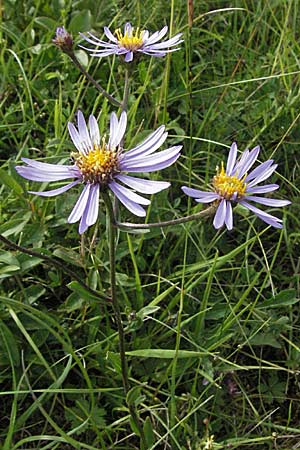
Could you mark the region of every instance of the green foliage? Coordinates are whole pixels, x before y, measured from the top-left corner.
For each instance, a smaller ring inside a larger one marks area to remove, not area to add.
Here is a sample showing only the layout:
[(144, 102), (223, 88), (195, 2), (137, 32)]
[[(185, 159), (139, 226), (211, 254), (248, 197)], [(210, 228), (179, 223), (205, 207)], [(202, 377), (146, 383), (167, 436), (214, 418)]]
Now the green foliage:
[[(167, 220), (198, 211), (201, 207), (187, 200), (179, 188), (186, 183), (204, 190), (234, 139), (241, 149), (261, 144), (261, 161), (273, 157), (280, 166), (271, 181), (280, 183), (280, 196), (294, 200), (292, 206), (283, 211), (284, 231), (271, 229), (240, 207), (236, 212), (234, 232), (215, 231), (210, 219), (132, 234), (118, 232), (117, 265), (118, 296), (123, 314), (132, 387), (127, 400), (138, 407), (149, 449), (292, 449), (299, 442), (299, 374), (300, 352), (299, 323), (299, 110), (299, 2), (274, 0), (194, 1), (194, 25), (189, 31), (185, 0), (167, 2), (130, 0), (89, 1), (52, 0), (47, 2), (5, 0), (1, 18), (0, 129), (0, 233), (20, 245), (40, 251), (63, 264), (50, 266), (41, 258), (10, 250), (1, 243), (0, 254), (0, 440), (3, 450), (30, 449), (139, 449), (138, 431), (130, 421), (122, 385), (117, 330), (110, 301), (108, 244), (105, 208), (101, 201), (98, 223), (80, 238), (76, 225), (67, 225), (67, 218), (77, 198), (76, 189), (56, 198), (39, 198), (27, 192), (48, 187), (21, 179), (13, 169), (23, 156), (50, 162), (67, 163), (72, 147), (66, 126), (79, 108), (98, 117), (102, 134), (107, 131), (109, 113), (114, 110), (52, 43), (56, 26), (63, 25), (72, 32), (76, 45), (81, 42), (77, 32), (92, 30), (100, 37), (105, 24), (117, 29), (127, 21), (154, 31), (167, 23), (174, 32), (184, 32), (183, 48), (162, 60), (143, 57), (134, 70), (129, 99), (129, 125), (124, 148), (140, 142), (149, 132), (165, 122), (169, 132), (168, 143), (185, 145), (177, 165), (153, 176), (173, 182), (171, 189), (154, 196), (148, 209), (147, 221)], [(79, 49), (80, 61), (97, 81), (120, 101), (123, 94), (124, 66), (115, 58), (89, 58)], [(106, 297), (101, 300), (80, 284), (80, 280)], [(120, 208), (122, 220), (135, 221), (124, 208)], [(74, 281), (67, 270), (75, 272), (79, 279)]]

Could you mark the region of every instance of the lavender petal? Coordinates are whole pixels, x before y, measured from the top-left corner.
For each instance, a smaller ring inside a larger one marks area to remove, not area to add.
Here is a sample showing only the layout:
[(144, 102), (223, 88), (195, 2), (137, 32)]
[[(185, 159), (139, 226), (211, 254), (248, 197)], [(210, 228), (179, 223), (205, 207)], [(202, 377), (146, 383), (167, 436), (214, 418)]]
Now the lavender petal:
[(185, 194), (192, 197), (196, 199), (197, 202), (202, 203), (209, 203), (221, 198), (220, 197), (218, 193), (212, 192), (207, 192), (194, 189), (184, 186), (181, 188)]
[(99, 127), (96, 119), (94, 115), (90, 115), (89, 120), (89, 130), (92, 143), (93, 146), (100, 146), (100, 138)]
[(233, 217), (232, 206), (230, 201), (227, 201), (227, 204), (225, 218), (225, 223), (228, 230), (232, 230), (233, 226)]
[(88, 226), (89, 226), (93, 225), (96, 221), (98, 216), (99, 204), (99, 195), (100, 187), (98, 183), (95, 184), (91, 185), (88, 204), (86, 207), (87, 212), (86, 210), (85, 221)]
[(138, 204), (130, 200), (127, 196), (123, 194), (123, 192), (117, 189), (116, 189), (115, 185), (112, 185), (111, 182), (108, 186), (112, 191), (115, 195), (126, 208), (135, 215), (141, 217), (147, 216), (146, 215), (146, 211)]
[(147, 180), (133, 177), (126, 175), (117, 175), (115, 178), (132, 188), (139, 192), (146, 194), (153, 194), (165, 189), (169, 187), (170, 183), (169, 182), (157, 181)]
[(131, 62), (133, 59), (133, 51), (128, 51), (125, 56), (125, 62)]
[(45, 182), (57, 181), (64, 180), (70, 178), (74, 178), (74, 173), (71, 173), (66, 167), (65, 171), (61, 170), (60, 172), (54, 172), (50, 170), (46, 171), (46, 170), (42, 171), (36, 168), (23, 166), (16, 166), (15, 168), (19, 175), (23, 176), (22, 177), (32, 181)]
[(162, 124), (162, 126), (152, 133), (140, 144), (132, 149), (128, 151), (124, 154), (124, 159), (129, 160), (127, 159), (135, 157), (142, 154), (144, 156), (154, 152), (160, 147), (167, 137), (168, 133), (164, 133), (165, 128)]
[(89, 152), (92, 148), (92, 145), (89, 133), (88, 132), (87, 126), (82, 112), (79, 110), (77, 114), (78, 128), (78, 130), (81, 140), (85, 146), (88, 150)]
[(114, 181), (112, 181), (109, 185), (109, 187), (113, 190), (114, 194), (116, 191), (121, 193), (128, 198), (132, 202), (144, 205), (148, 205), (151, 203), (150, 200), (146, 199), (143, 197), (137, 194), (125, 187), (121, 185), (120, 185)]
[(165, 36), (168, 30), (168, 26), (164, 26), (161, 31), (153, 33), (150, 37), (150, 38), (145, 41), (145, 45), (151, 45), (155, 43), (161, 39)]
[(291, 202), (287, 200), (274, 199), (262, 197), (254, 196), (248, 196), (246, 197), (247, 201), (253, 201), (267, 206), (280, 207), (286, 206), (290, 204), (291, 204)]
[(249, 183), (248, 182), (248, 187), (252, 187), (258, 184), (271, 176), (276, 169), (278, 165), (279, 164), (274, 164), (267, 169), (260, 173), (260, 175), (259, 175)]
[(258, 146), (257, 146), (251, 151), (250, 151), (247, 158), (244, 162), (239, 168), (239, 172), (238, 177), (241, 179), (244, 175), (252, 166), (257, 159), (260, 151), (260, 147)]
[(118, 44), (118, 42), (117, 38), (113, 35), (108, 27), (104, 27), (104, 32), (107, 38), (113, 42), (117, 44)]
[(77, 201), (71, 213), (68, 218), (68, 223), (74, 223), (78, 221), (82, 216), (89, 199), (90, 189), (91, 185), (90, 184), (86, 184)]
[(266, 193), (271, 192), (278, 189), (279, 187), (279, 185), (275, 184), (267, 184), (269, 185), (260, 186), (248, 187), (247, 185), (246, 189), (246, 193), (257, 194)]
[(74, 144), (78, 151), (86, 155), (88, 153), (88, 149), (86, 145), (86, 143), (82, 142), (81, 136), (79, 134), (77, 130), (74, 125), (70, 122), (68, 124), (68, 130), (71, 138)]
[(246, 183), (250, 182), (250, 181), (259, 176), (272, 165), (274, 161), (272, 160), (268, 160), (258, 166), (252, 171), (248, 174), (245, 180)]
[(58, 195), (65, 192), (71, 188), (81, 182), (79, 181), (81, 180), (76, 180), (62, 187), (48, 191), (28, 191), (29, 193), (40, 196), (46, 197), (50, 197)]
[[(259, 218), (269, 225), (270, 225), (276, 228), (281, 229), (283, 228), (282, 222), (281, 220), (274, 217), (274, 219), (273, 219), (269, 217), (263, 216), (259, 214), (256, 214), (258, 218)], [(277, 220), (274, 220), (275, 219)]]
[(232, 175), (232, 170), (236, 162), (237, 154), (237, 144), (234, 142), (233, 142), (230, 148), (230, 150), (227, 162), (226, 170), (226, 174), (230, 176)]
[(174, 146), (160, 152), (155, 155), (141, 156), (129, 161), (121, 161), (120, 166), (121, 170), (129, 171), (133, 171), (133, 169), (138, 169), (143, 170), (141, 168), (154, 166), (168, 160), (177, 154), (179, 157), (179, 152), (183, 146)]
[(213, 224), (216, 229), (217, 229), (221, 228), (224, 224), (226, 215), (227, 207), (226, 203), (228, 202), (224, 199), (220, 202), (220, 203), (217, 209), (214, 219)]

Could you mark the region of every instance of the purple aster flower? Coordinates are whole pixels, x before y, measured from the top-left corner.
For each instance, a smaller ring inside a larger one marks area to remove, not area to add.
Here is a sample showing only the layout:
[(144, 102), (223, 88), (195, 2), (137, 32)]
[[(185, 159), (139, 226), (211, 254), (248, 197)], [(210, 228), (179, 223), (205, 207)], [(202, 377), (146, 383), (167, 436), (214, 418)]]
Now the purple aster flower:
[(101, 40), (88, 31), (87, 36), (81, 32), (80, 34), (88, 43), (101, 48), (92, 49), (81, 46), (81, 47), (90, 52), (92, 56), (101, 57), (114, 54), (119, 55), (124, 55), (125, 62), (130, 62), (134, 59), (134, 54), (146, 54), (151, 56), (162, 57), (167, 53), (179, 50), (179, 48), (172, 48), (184, 41), (180, 40), (182, 32), (163, 42), (158, 42), (165, 36), (169, 28), (166, 26), (160, 31), (158, 31), (150, 35), (148, 30), (139, 30), (139, 28), (133, 28), (130, 23), (126, 23), (124, 27), (124, 35), (120, 29), (115, 30), (115, 35), (112, 34), (108, 27), (104, 27), (104, 32), (109, 41), (109, 42)]
[(58, 27), (56, 30), (55, 38), (51, 41), (63, 51), (67, 53), (69, 53), (73, 51), (73, 39), (70, 33), (63, 27)]
[(160, 126), (157, 130), (152, 133), (140, 144), (125, 153), (121, 144), (125, 132), (127, 121), (126, 111), (122, 112), (119, 121), (116, 114), (112, 113), (110, 119), (110, 133), (108, 143), (105, 137), (100, 138), (99, 128), (95, 117), (91, 115), (87, 126), (82, 112), (78, 110), (78, 131), (72, 123), (68, 123), (69, 134), (77, 150), (71, 153), (72, 165), (51, 164), (40, 162), (26, 158), (22, 158), (26, 166), (16, 166), (17, 172), (26, 179), (35, 181), (44, 182), (58, 181), (68, 179), (75, 179), (64, 186), (49, 191), (41, 192), (29, 191), (34, 194), (47, 197), (55, 196), (64, 192), (78, 184), (83, 184), (83, 189), (68, 219), (68, 223), (74, 223), (80, 220), (79, 233), (85, 232), (87, 228), (95, 223), (98, 215), (99, 199), (100, 192), (108, 188), (128, 210), (137, 216), (145, 216), (146, 212), (141, 205), (149, 205), (150, 201), (136, 193), (153, 194), (169, 187), (170, 183), (163, 181), (154, 181), (130, 176), (126, 173), (151, 172), (168, 167), (176, 161), (180, 154), (181, 146), (174, 146), (160, 152), (155, 153), (168, 137), (164, 126)]
[(217, 208), (213, 223), (214, 226), (217, 230), (225, 224), (228, 230), (233, 229), (233, 222), (232, 203), (236, 202), (242, 205), (254, 213), (261, 219), (268, 224), (278, 228), (282, 228), (282, 220), (254, 206), (252, 202), (259, 203), (263, 205), (277, 207), (284, 207), (292, 202), (284, 200), (265, 198), (255, 194), (263, 194), (274, 191), (280, 187), (276, 184), (267, 184), (259, 187), (258, 184), (266, 180), (277, 169), (277, 164), (273, 164), (273, 160), (269, 160), (259, 165), (253, 170), (248, 172), (257, 159), (260, 151), (259, 145), (250, 151), (246, 149), (237, 161), (237, 144), (233, 143), (230, 149), (226, 169), (225, 171), (223, 162), (221, 168), (217, 168), (217, 173), (213, 179), (213, 192), (206, 192), (184, 186), (181, 189), (188, 195), (195, 198), (197, 202), (204, 203), (216, 202)]

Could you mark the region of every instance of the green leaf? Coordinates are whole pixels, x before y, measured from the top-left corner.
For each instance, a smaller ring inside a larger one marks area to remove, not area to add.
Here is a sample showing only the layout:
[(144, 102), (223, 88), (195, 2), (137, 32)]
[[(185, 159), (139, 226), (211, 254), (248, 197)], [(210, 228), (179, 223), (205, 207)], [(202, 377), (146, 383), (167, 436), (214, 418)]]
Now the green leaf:
[(50, 31), (54, 31), (57, 26), (57, 21), (48, 17), (36, 17), (34, 20), (35, 23), (40, 26)]
[(108, 351), (106, 354), (106, 359), (117, 373), (121, 375), (122, 371), (121, 368), (121, 364), (120, 355), (117, 353), (112, 352)]
[(268, 308), (275, 308), (287, 306), (292, 305), (299, 302), (299, 298), (296, 297), (296, 293), (295, 289), (287, 289), (282, 291), (278, 294), (263, 302), (259, 305), (257, 306), (261, 309)]
[(144, 423), (143, 428), (144, 433), (146, 442), (149, 449), (155, 442), (155, 436), (154, 434), (152, 425), (151, 420), (149, 416), (148, 415)]
[[(173, 359), (176, 355), (176, 351), (172, 349), (141, 349), (139, 350), (128, 351), (127, 350), (126, 355), (130, 356), (150, 358), (156, 358), (163, 359), (161, 358)], [(208, 353), (202, 352), (182, 350), (179, 350), (177, 356), (179, 358), (187, 358), (196, 357), (200, 358), (207, 354)]]
[(93, 295), (91, 292), (86, 289), (80, 284), (76, 281), (73, 281), (68, 284), (67, 285), (68, 288), (75, 292), (83, 299), (87, 301), (89, 301), (93, 300), (99, 302), (99, 298), (97, 295)]
[(2, 169), (0, 169), (0, 176), (1, 184), (3, 184), (5, 185), (17, 195), (19, 196), (23, 194), (23, 190), (20, 184), (10, 175), (5, 171)]
[(84, 10), (80, 12), (76, 12), (76, 13), (73, 17), (69, 25), (69, 30), (74, 33), (88, 31), (92, 28), (92, 15), (90, 10)]

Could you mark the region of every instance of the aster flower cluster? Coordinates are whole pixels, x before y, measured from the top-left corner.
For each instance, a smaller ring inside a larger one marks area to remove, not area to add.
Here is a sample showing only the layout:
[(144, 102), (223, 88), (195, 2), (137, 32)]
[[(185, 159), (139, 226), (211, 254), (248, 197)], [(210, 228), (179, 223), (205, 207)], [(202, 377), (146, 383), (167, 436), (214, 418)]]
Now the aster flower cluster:
[(268, 206), (277, 207), (284, 207), (292, 202), (284, 200), (265, 198), (255, 194), (262, 194), (271, 192), (278, 189), (280, 185), (274, 184), (268, 184), (261, 186), (257, 186), (271, 176), (277, 167), (273, 160), (268, 160), (258, 166), (253, 170), (249, 172), (259, 155), (260, 150), (259, 145), (250, 151), (248, 149), (244, 151), (239, 159), (237, 159), (237, 146), (235, 142), (231, 146), (225, 170), (222, 162), (221, 168), (217, 168), (217, 173), (213, 179), (213, 188), (212, 192), (207, 192), (183, 186), (182, 189), (188, 196), (195, 198), (197, 202), (204, 203), (209, 203), (214, 202), (217, 206), (216, 212), (213, 223), (214, 227), (218, 229), (225, 225), (229, 231), (233, 228), (233, 219), (232, 204), (239, 203), (249, 210), (253, 212), (261, 219), (268, 224), (276, 228), (282, 228), (282, 220), (252, 205), (253, 202)]
[[(76, 150), (71, 153), (72, 165), (50, 164), (23, 158), (25, 165), (15, 167), (19, 174), (30, 181), (48, 182), (72, 179), (69, 183), (58, 188), (43, 192), (30, 191), (39, 196), (50, 197), (61, 194), (79, 184), (84, 187), (68, 219), (69, 224), (80, 221), (78, 232), (82, 233), (97, 221), (100, 193), (108, 190), (134, 215), (141, 217), (146, 215), (144, 207), (151, 202), (139, 194), (153, 194), (169, 187), (170, 183), (165, 181), (154, 181), (129, 175), (129, 173), (148, 173), (166, 168), (174, 163), (180, 155), (181, 146), (177, 145), (157, 153), (167, 137), (165, 126), (161, 126), (138, 145), (128, 151), (124, 151), (123, 144), (127, 121), (127, 115), (124, 110), (119, 117), (113, 112), (110, 117), (110, 131), (108, 141), (104, 135), (101, 139), (96, 117), (90, 115), (87, 126), (81, 110), (77, 115), (77, 129), (72, 123), (68, 124), (69, 133)], [(217, 206), (213, 224), (216, 229), (226, 226), (229, 231), (233, 228), (233, 205), (238, 203), (254, 213), (266, 223), (277, 228), (282, 228), (282, 220), (254, 206), (252, 202), (267, 206), (280, 207), (288, 205), (290, 201), (266, 198), (260, 195), (274, 191), (280, 187), (276, 184), (258, 185), (273, 174), (277, 166), (272, 160), (265, 161), (249, 172), (259, 155), (260, 150), (258, 146), (251, 151), (245, 150), (239, 159), (237, 147), (234, 142), (230, 149), (226, 169), (222, 163), (212, 181), (213, 190), (209, 192), (182, 186), (184, 193), (203, 203), (212, 203)], [(126, 62), (130, 62), (139, 54), (143, 54), (160, 57), (177, 50), (176, 46), (182, 42), (180, 33), (169, 39), (159, 42), (167, 34), (168, 26), (150, 35), (149, 30), (141, 30), (133, 28), (130, 23), (126, 23), (123, 34), (118, 28), (114, 36), (107, 26), (103, 29), (108, 41), (100, 40), (91, 33), (79, 34), (89, 43), (95, 45), (97, 49), (88, 49), (93, 56), (101, 57), (115, 54), (123, 56)], [(59, 27), (53, 42), (65, 52), (72, 52), (73, 38), (63, 27)]]
[(174, 146), (160, 152), (156, 152), (165, 141), (168, 135), (163, 125), (152, 133), (140, 144), (125, 152), (121, 144), (126, 129), (127, 115), (125, 111), (122, 112), (119, 121), (116, 114), (112, 113), (110, 119), (110, 132), (108, 142), (105, 137), (100, 137), (99, 128), (95, 116), (91, 115), (87, 124), (81, 111), (79, 111), (77, 117), (78, 130), (72, 123), (68, 124), (69, 134), (77, 150), (71, 153), (72, 165), (51, 164), (40, 162), (26, 158), (22, 158), (26, 166), (16, 166), (17, 172), (26, 179), (41, 182), (48, 182), (73, 179), (70, 183), (52, 190), (43, 192), (29, 191), (40, 196), (51, 197), (61, 194), (78, 184), (83, 184), (83, 189), (68, 219), (69, 224), (79, 221), (79, 233), (85, 232), (87, 228), (95, 223), (98, 217), (99, 195), (101, 191), (109, 189), (130, 212), (137, 216), (142, 217), (146, 215), (145, 209), (140, 205), (149, 205), (150, 201), (134, 191), (144, 194), (154, 194), (169, 187), (171, 183), (163, 181), (153, 181), (128, 175), (128, 173), (148, 173), (166, 168), (174, 163), (180, 155), (181, 145)]

